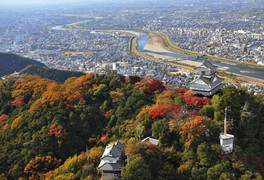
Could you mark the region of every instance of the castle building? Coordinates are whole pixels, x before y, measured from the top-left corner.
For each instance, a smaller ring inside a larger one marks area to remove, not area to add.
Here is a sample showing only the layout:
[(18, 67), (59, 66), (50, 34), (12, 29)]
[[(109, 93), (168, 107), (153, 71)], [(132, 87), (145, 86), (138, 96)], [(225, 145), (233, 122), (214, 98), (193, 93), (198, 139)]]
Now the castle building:
[(102, 180), (109, 180), (120, 179), (121, 170), (124, 165), (125, 158), (124, 149), (125, 146), (118, 141), (111, 145), (110, 143), (107, 147), (106, 145), (106, 147), (103, 154), (101, 158), (100, 165), (99, 163), (98, 170), (100, 170), (102, 173)]
[(198, 78), (194, 79), (191, 83), (190, 81), (189, 87), (193, 92), (193, 94), (198, 94), (206, 96), (210, 96), (218, 92), (222, 89), (223, 85), (223, 79), (220, 78), (215, 74), (217, 69), (217, 66), (214, 65), (208, 61), (204, 61), (199, 67), (195, 68), (195, 73)]

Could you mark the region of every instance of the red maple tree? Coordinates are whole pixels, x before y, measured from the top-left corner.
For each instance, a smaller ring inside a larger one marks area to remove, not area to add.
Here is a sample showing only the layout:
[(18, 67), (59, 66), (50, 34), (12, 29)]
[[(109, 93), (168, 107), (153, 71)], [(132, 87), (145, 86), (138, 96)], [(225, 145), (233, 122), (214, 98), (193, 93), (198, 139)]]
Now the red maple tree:
[(171, 113), (176, 111), (179, 110), (179, 105), (164, 104), (166, 105), (161, 105), (149, 111), (149, 115), (153, 118), (151, 119), (157, 119), (162, 118), (166, 116), (169, 116)]

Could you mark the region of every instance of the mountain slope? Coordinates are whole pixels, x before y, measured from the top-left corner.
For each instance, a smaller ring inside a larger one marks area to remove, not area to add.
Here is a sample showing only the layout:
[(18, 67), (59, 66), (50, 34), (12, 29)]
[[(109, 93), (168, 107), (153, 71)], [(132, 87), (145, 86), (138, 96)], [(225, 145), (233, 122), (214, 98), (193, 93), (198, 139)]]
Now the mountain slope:
[(35, 75), (33, 74), (41, 76), (43, 78), (47, 78), (53, 80), (54, 80), (61, 83), (68, 79), (68, 78), (73, 77), (79, 77), (85, 74), (81, 72), (63, 71), (64, 70), (51, 69), (47, 67), (36, 65), (30, 65), (20, 71), (20, 74), (24, 74), (25, 73)]
[(0, 77), (4, 76), (8, 74), (10, 74), (16, 71), (18, 72), (19, 71), (23, 69), (29, 65), (37, 65), (45, 67), (45, 65), (41, 63), (28, 58), (25, 58), (14, 54), (4, 53), (0, 53)]
[[(10, 179), (100, 179), (100, 174), (96, 168), (100, 161), (100, 157), (106, 145), (117, 140), (126, 145), (125, 151), (129, 158), (121, 174), (124, 179), (141, 179), (135, 176), (135, 167), (138, 175), (143, 179), (263, 179), (260, 173), (264, 174), (264, 115), (264, 95), (255, 96), (241, 89), (229, 86), (224, 89), (222, 95), (214, 95), (211, 99), (194, 96), (191, 92), (183, 88), (179, 88), (172, 91), (166, 91), (162, 81), (154, 79), (141, 79), (137, 77), (126, 77), (111, 71), (109, 74), (96, 76), (92, 74), (87, 74), (80, 77), (71, 77), (62, 84), (34, 75), (22, 74), (20, 78), (8, 79), (4, 81), (0, 80), (0, 177)], [(224, 110), (225, 106), (229, 106), (228, 116), (233, 121), (228, 123), (228, 133), (235, 136), (234, 151), (230, 154), (223, 154), (222, 148), (219, 144), (219, 134), (223, 129)], [(144, 144), (139, 140), (152, 135), (159, 140), (158, 146)]]

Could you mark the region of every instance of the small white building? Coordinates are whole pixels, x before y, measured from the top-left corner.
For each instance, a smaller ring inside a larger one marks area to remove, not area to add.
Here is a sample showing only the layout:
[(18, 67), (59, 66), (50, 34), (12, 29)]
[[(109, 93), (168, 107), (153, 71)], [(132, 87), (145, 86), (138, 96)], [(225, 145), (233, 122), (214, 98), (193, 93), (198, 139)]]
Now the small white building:
[(228, 134), (226, 133), (227, 129), (227, 123), (226, 125), (227, 117), (227, 107), (225, 110), (224, 128), (224, 133), (220, 133), (220, 137), (219, 135), (220, 141), (220, 145), (222, 146), (223, 150), (224, 153), (227, 154), (232, 152), (233, 151), (234, 135)]
[(141, 141), (141, 142), (146, 144), (147, 145), (153, 145), (158, 146), (159, 141), (160, 140), (149, 137), (146, 137), (146, 138)]
[(221, 133), (220, 136), (220, 144), (222, 147), (225, 154), (231, 153), (233, 151), (233, 147), (234, 135)]

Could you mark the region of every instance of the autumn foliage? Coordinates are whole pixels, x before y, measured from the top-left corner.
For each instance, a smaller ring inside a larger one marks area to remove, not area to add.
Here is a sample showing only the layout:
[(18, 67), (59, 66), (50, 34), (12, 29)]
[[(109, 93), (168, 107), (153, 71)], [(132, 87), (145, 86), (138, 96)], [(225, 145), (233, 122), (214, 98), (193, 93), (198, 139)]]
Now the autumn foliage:
[(13, 101), (10, 103), (14, 106), (18, 106), (17, 107), (21, 105), (24, 99), (24, 96), (22, 95), (18, 95), (20, 96), (15, 97), (14, 101)]
[[(11, 179), (101, 179), (101, 174), (97, 169), (106, 145), (117, 140), (125, 145), (125, 153), (131, 161), (125, 161), (125, 166), (140, 165), (130, 172), (133, 178), (137, 169), (144, 173), (148, 169), (150, 176), (143, 176), (152, 179), (209, 179), (228, 179), (229, 174), (232, 179), (242, 179), (246, 177), (245, 170), (249, 169), (257, 180), (257, 172), (264, 172), (262, 150), (264, 145), (262, 141), (263, 137), (263, 96), (256, 96), (250, 94), (239, 100), (243, 106), (245, 99), (250, 103), (249, 109), (252, 115), (245, 122), (236, 126), (230, 123), (228, 127), (228, 133), (233, 134), (235, 138), (233, 155), (221, 154), (222, 148), (219, 144), (219, 134), (223, 128), (221, 124), (224, 116), (223, 109), (225, 102), (233, 102), (233, 94), (226, 97), (225, 93), (213, 97), (211, 103), (209, 98), (196, 96), (184, 88), (178, 88), (173, 91), (165, 89), (163, 83), (159, 80), (130, 77), (126, 82), (123, 76), (114, 73), (99, 75), (95, 78), (93, 74), (70, 78), (61, 84), (57, 82), (30, 75), (23, 75), (18, 79), (10, 81), (6, 80), (0, 87), (0, 178)], [(147, 144), (139, 140), (150, 136), (159, 140), (158, 146)], [(232, 111), (227, 113), (232, 117), (232, 112), (236, 110), (240, 113), (240, 106), (232, 106)], [(141, 163), (130, 164), (136, 157)], [(254, 146), (250, 148), (248, 142), (254, 142)], [(205, 116), (197, 116), (212, 114), (212, 119)], [(240, 122), (240, 115), (233, 120)], [(243, 158), (238, 157), (239, 153), (243, 154)], [(215, 118), (217, 114), (220, 118)]]
[(22, 78), (21, 78), (15, 82), (14, 86), (15, 90), (12, 93), (12, 97), (17, 98), (15, 97), (22, 96), (35, 96), (36, 94), (44, 92), (46, 89), (48, 84), (54, 81), (48, 79), (42, 78), (36, 75), (22, 75)]
[(191, 94), (191, 91), (188, 91), (183, 94), (184, 101), (185, 99), (186, 104), (193, 108), (200, 108), (209, 103), (210, 101), (210, 99), (205, 97), (201, 97), (195, 96)]
[(97, 87), (99, 85), (95, 84), (91, 85), (91, 78), (93, 78), (93, 74), (87, 74), (87, 75), (79, 77), (80, 78), (70, 78), (67, 80), (65, 82), (62, 86), (61, 88), (62, 90), (62, 95), (65, 100), (72, 103), (73, 102), (79, 101), (84, 99), (85, 93), (86, 93), (88, 89)]
[(187, 145), (191, 145), (194, 141), (205, 135), (207, 126), (207, 123), (211, 120), (208, 117), (204, 116), (196, 116), (196, 117), (188, 122), (185, 123), (181, 128), (180, 134), (184, 134), (187, 135), (188, 141), (187, 140)]
[(11, 130), (12, 130), (19, 126), (22, 122), (23, 118), (20, 116), (19, 116), (12, 122), (11, 126)]
[(151, 119), (156, 119), (163, 118), (163, 117), (171, 115), (173, 112), (177, 112), (179, 109), (179, 105), (164, 104), (152, 109), (152, 110), (149, 111), (149, 115), (153, 118)]
[(9, 117), (8, 115), (4, 114), (0, 116), (0, 125), (1, 125), (7, 122), (7, 121)]
[(36, 157), (30, 160), (30, 162), (26, 165), (24, 169), (24, 173), (29, 175), (29, 179), (39, 179), (44, 173), (57, 167), (61, 164), (62, 160), (61, 159), (57, 159), (50, 156), (40, 157)]
[(176, 94), (181, 95), (185, 93), (186, 91), (186, 89), (184, 88), (176, 88), (175, 91)]
[(100, 139), (101, 142), (104, 142), (106, 138), (106, 135), (102, 135)]
[(48, 135), (52, 136), (50, 135), (55, 135), (55, 137), (62, 138), (63, 137), (62, 132), (63, 134), (63, 127), (59, 125), (54, 124), (53, 123), (50, 127), (48, 134)]
[(150, 79), (152, 80), (148, 80), (146, 84), (147, 88), (147, 92), (150, 94), (155, 93), (153, 92), (157, 91), (161, 92), (165, 90), (165, 88), (164, 84), (161, 80), (155, 79)]
[(152, 94), (157, 91), (159, 92), (163, 92), (165, 90), (165, 86), (163, 82), (161, 80), (155, 79), (145, 79), (141, 81), (136, 83), (136, 85), (135, 83), (136, 87), (143, 87), (147, 88), (145, 90), (146, 93), (151, 94)]

